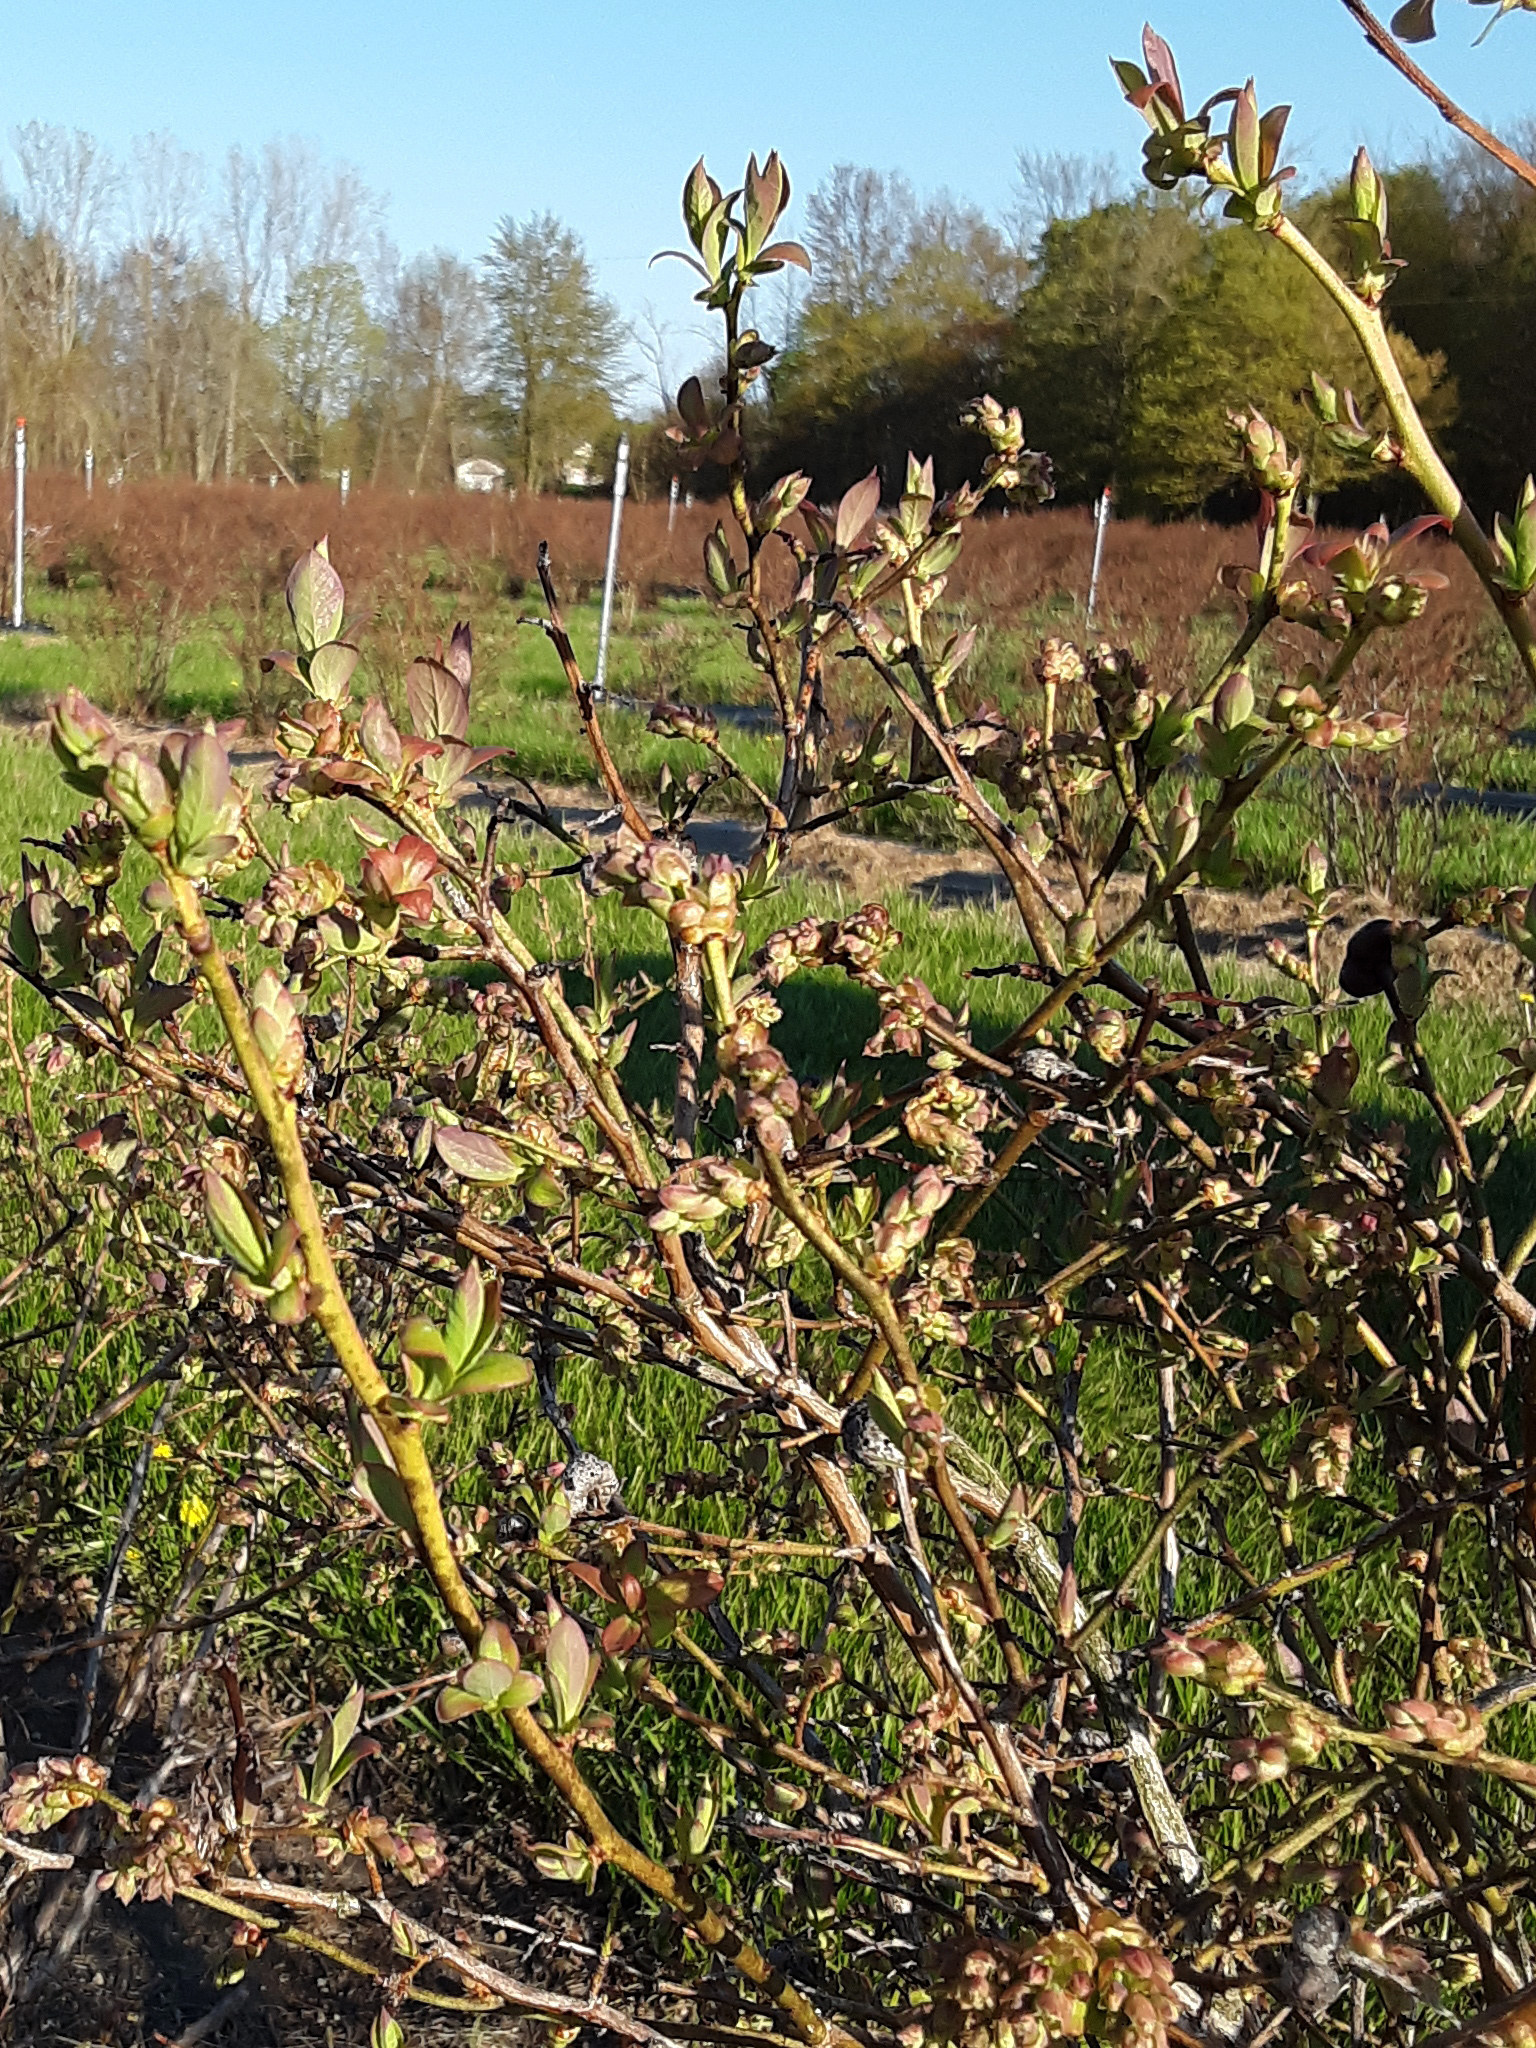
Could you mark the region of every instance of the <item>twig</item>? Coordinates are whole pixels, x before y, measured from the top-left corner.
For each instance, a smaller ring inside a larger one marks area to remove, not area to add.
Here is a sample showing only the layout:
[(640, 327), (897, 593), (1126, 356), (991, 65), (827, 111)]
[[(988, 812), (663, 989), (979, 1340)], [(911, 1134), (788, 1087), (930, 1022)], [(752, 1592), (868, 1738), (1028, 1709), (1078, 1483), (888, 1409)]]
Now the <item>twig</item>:
[(1408, 54), (1386, 28), (1360, 0), (1343, 0), (1343, 5), (1365, 33), (1366, 39), (1417, 91), (1423, 95), (1448, 124), (1474, 142), (1526, 185), (1536, 190), (1536, 167), (1462, 110)]

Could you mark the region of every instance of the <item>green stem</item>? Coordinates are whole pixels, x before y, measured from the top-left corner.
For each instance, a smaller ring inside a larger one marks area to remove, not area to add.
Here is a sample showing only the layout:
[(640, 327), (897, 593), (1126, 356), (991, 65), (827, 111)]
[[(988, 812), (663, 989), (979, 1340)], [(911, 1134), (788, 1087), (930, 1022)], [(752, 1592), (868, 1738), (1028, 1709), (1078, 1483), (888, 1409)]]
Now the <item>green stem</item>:
[(777, 1205), (838, 1276), (865, 1302), (908, 1386), (919, 1382), (915, 1360), (888, 1290), (864, 1270), (795, 1190), (779, 1156), (759, 1147), (759, 1155)]
[(272, 1147), (305, 1260), (312, 1312), (330, 1343), (356, 1397), (375, 1420), (391, 1454), (411, 1508), (422, 1556), (455, 1625), (469, 1644), (479, 1640), (480, 1613), (456, 1559), (419, 1425), (399, 1420), (390, 1410), (390, 1389), (356, 1323), (334, 1263), (303, 1148), (294, 1103), (277, 1086), (256, 1041), (242, 997), (210, 927), (194, 885), (166, 864), (163, 870), (188, 949), (209, 990)]
[[(328, 1338), (356, 1395), (377, 1422), (393, 1457), (415, 1517), (423, 1559), (464, 1641), (474, 1644), (481, 1633), (480, 1615), (455, 1557), (419, 1426), (399, 1421), (389, 1410), (389, 1388), (355, 1322), (335, 1268), (302, 1146), (293, 1103), (278, 1089), (255, 1038), (244, 1003), (190, 881), (164, 868), (187, 946), (210, 992), (268, 1135), (305, 1258), (313, 1314)], [(789, 1982), (685, 1883), (625, 1839), (613, 1825), (573, 1761), (525, 1708), (508, 1715), (521, 1746), (560, 1790), (604, 1859), (640, 1882), (682, 1916), (702, 1943), (720, 1954), (777, 2004), (801, 2040), (817, 2045), (829, 2040), (829, 2026)]]
[(1536, 684), (1536, 633), (1524, 601), (1503, 589), (1497, 580), (1499, 560), (1424, 426), (1391, 346), (1388, 330), (1379, 309), (1366, 305), (1292, 221), (1282, 215), (1269, 231), (1313, 275), (1352, 327), (1383, 397), (1403, 451), (1403, 466), (1424, 492), (1432, 506), (1450, 522), (1453, 536), (1480, 578), (1516, 648), (1529, 679)]

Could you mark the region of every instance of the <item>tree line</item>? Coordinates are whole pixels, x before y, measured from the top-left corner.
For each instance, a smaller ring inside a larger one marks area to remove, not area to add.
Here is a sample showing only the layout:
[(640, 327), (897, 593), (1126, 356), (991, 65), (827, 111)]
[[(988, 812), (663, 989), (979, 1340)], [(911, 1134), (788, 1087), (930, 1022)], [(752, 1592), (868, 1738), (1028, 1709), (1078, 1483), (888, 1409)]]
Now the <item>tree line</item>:
[[(142, 140), (117, 164), (86, 135), (33, 123), (12, 135), (20, 184), (0, 201), (0, 405), (28, 416), (36, 456), (53, 465), (77, 465), (91, 446), (100, 474), (315, 478), (348, 467), (356, 480), (439, 488), (466, 455), (492, 454), (525, 489), (557, 485), (583, 443), (608, 451), (629, 415), (638, 488), (665, 489), (674, 454), (663, 433), (676, 337), (627, 329), (571, 230), (550, 213), (503, 219), (478, 262), (441, 249), (404, 259), (385, 235), (382, 205), (357, 174), (292, 141), (232, 152), (214, 172), (161, 135)], [(1353, 512), (1394, 502), (1394, 482), (1365, 443), (1349, 451), (1322, 430), (1306, 400), (1312, 373), (1354, 392), (1367, 427), (1378, 405), (1342, 319), (1322, 295), (1299, 285), (1267, 238), (1235, 233), (1177, 197), (1123, 191), (1113, 162), (1020, 153), (1013, 204), (998, 218), (945, 193), (921, 198), (901, 175), (839, 164), (803, 202), (800, 229), (815, 266), (804, 291), (777, 299), (777, 357), (760, 385), (759, 473), (806, 468), (826, 493), (843, 489), (876, 458), (886, 482), (899, 481), (908, 448), (932, 450), (942, 485), (975, 467), (959, 408), (983, 389), (1023, 409), (1032, 443), (1051, 452), (1063, 501), (1083, 501), (1111, 482), (1126, 508), (1164, 516), (1235, 506), (1228, 409), (1255, 404), (1304, 452), (1317, 489)], [(1391, 176), (1395, 341), (1414, 398), (1450, 446), (1478, 511), (1511, 505), (1536, 454), (1536, 394), (1500, 373), (1504, 339), (1536, 328), (1536, 199), (1456, 151)], [(1326, 246), (1339, 197), (1323, 190), (1298, 209)], [(642, 356), (658, 374), (648, 416), (631, 367)]]
[(502, 455), (517, 483), (537, 488), (554, 479), (574, 446), (603, 432), (622, 384), (623, 323), (598, 286), (578, 240), (549, 214), (503, 219), (478, 264), (440, 248), (405, 260), (384, 231), (383, 205), (355, 172), (294, 141), (231, 151), (215, 173), (165, 135), (140, 139), (119, 164), (86, 134), (32, 122), (12, 134), (19, 189), (0, 198), (0, 406), (28, 418), (30, 445), (43, 464), (77, 466), (89, 447), (102, 477), (279, 475), (295, 482), (350, 469), (355, 479), (440, 487), (468, 454)]
[[(940, 484), (952, 484), (974, 469), (974, 449), (956, 421), (960, 400), (982, 389), (1022, 408), (1031, 443), (1052, 455), (1060, 498), (1082, 502), (1110, 483), (1127, 509), (1168, 516), (1233, 508), (1238, 466), (1226, 418), (1233, 405), (1254, 404), (1304, 452), (1312, 484), (1339, 510), (1372, 512), (1400, 494), (1373, 432), (1353, 451), (1325, 432), (1308, 401), (1313, 373), (1355, 394), (1366, 427), (1385, 423), (1345, 321), (1265, 237), (1239, 232), (1174, 195), (1118, 192), (1112, 166), (1069, 158), (1020, 156), (1017, 209), (1001, 222), (948, 200), (920, 202), (903, 178), (840, 166), (808, 202), (804, 234), (815, 264), (794, 340), (771, 369), (764, 471), (812, 467), (823, 489), (847, 487), (877, 449), (883, 477), (897, 478), (908, 447), (935, 451)], [(1389, 303), (1397, 352), (1415, 401), (1452, 450), (1469, 495), (1483, 516), (1512, 504), (1536, 456), (1536, 393), (1512, 386), (1499, 354), (1511, 334), (1536, 330), (1536, 198), (1469, 149), (1401, 169), (1390, 177), (1392, 259), (1400, 264)], [(1294, 209), (1325, 248), (1340, 247), (1342, 194), (1322, 190)]]

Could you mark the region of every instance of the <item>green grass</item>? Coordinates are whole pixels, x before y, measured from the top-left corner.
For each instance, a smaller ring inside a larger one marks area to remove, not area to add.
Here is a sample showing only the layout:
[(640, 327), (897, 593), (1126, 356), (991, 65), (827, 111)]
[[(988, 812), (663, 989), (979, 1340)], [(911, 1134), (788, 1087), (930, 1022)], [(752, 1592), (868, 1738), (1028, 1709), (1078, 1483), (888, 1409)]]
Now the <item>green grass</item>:
[[(1312, 761), (1290, 772), (1245, 809), (1237, 846), (1257, 888), (1294, 882), (1308, 840), (1334, 844), (1341, 884), (1379, 888), (1390, 882), (1397, 900), (1436, 913), (1483, 886), (1526, 887), (1536, 878), (1536, 823), (1458, 808), (1407, 805), (1384, 825), (1367, 815), (1364, 841), (1347, 802), (1328, 799), (1328, 765)], [(509, 771), (549, 784), (578, 785), (592, 781), (590, 758), (555, 651), (537, 627), (519, 622), (538, 606), (489, 586), (476, 591), (421, 589), (407, 614), (388, 606), (364, 631), (363, 688), (382, 692), (399, 714), (404, 670), (411, 656), (468, 614), (477, 634), (472, 737), (510, 747)], [(679, 599), (641, 611), (625, 600), (616, 608), (609, 675), (611, 693), (648, 704), (660, 697), (717, 705), (765, 703), (765, 685), (745, 659), (742, 633), (730, 618), (702, 600)], [(28, 610), (63, 635), (59, 643), (26, 646), (0, 636), (0, 712), (36, 705), (66, 687), (80, 688), (111, 709), (127, 705), (133, 678), (133, 641), (111, 627), (111, 612), (101, 591), (36, 589)], [(164, 718), (231, 717), (249, 710), (232, 618), (209, 615), (189, 623), (176, 650), (161, 711)], [(1034, 713), (1031, 662), (1043, 634), (1073, 627), (1044, 603), (1016, 622), (985, 624), (965, 676), (972, 695), (1009, 713)], [(1536, 748), (1483, 745), (1468, 702), (1466, 722), (1450, 710), (1434, 740), (1440, 780), (1497, 790), (1536, 790)], [(664, 764), (679, 778), (717, 766), (701, 748), (648, 734), (645, 715), (612, 703), (603, 716), (615, 759), (639, 790), (653, 791)], [(1219, 660), (1229, 629), (1224, 615), (1201, 612), (1178, 650), (1107, 620), (1103, 629), (1128, 639), (1165, 685), (1199, 678)], [(950, 809), (935, 799), (911, 799), (864, 814), (862, 829), (949, 847), (968, 841)], [(743, 772), (764, 788), (777, 781), (778, 747), (772, 736), (722, 723), (722, 743)], [(834, 709), (857, 720), (875, 708), (871, 684), (856, 668), (840, 664), (830, 685)], [(599, 607), (585, 601), (568, 606), (567, 625), (584, 673), (595, 671)], [(706, 808), (749, 807), (743, 789), (727, 786), (706, 797)], [(287, 620), (276, 605), (264, 622), (262, 645), (281, 643)], [(0, 791), (0, 826), (11, 806)]]

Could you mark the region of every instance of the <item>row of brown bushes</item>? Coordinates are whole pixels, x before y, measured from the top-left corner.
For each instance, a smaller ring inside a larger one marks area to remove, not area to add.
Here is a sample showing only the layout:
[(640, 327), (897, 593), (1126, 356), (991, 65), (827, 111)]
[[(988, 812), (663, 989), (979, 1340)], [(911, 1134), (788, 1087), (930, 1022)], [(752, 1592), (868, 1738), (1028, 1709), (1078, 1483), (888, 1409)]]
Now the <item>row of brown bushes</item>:
[[(43, 474), (32, 479), (28, 513), (33, 567), (58, 585), (90, 580), (103, 589), (141, 653), (143, 699), (155, 696), (155, 671), (195, 615), (215, 605), (232, 621), (232, 648), (249, 670), (262, 649), (287, 567), (319, 533), (329, 532), (333, 556), (363, 611), (411, 611), (424, 584), (488, 597), (532, 587), (538, 545), (549, 541), (562, 591), (584, 596), (602, 576), (610, 512), (607, 501), (359, 489), (343, 507), (334, 488), (148, 481), (86, 494), (77, 478)], [(1448, 701), (1479, 728), (1506, 728), (1525, 715), (1524, 693), (1513, 688), (1476, 579), (1456, 549), (1432, 539), (1424, 544), (1451, 583), (1417, 634), (1386, 642), (1360, 665), (1356, 692), (1409, 713), (1427, 744)], [(1250, 537), (1241, 529), (1129, 520), (1112, 527), (1105, 558), (1099, 624), (1112, 634), (1134, 620), (1136, 642), (1171, 672), (1181, 666), (1200, 621), (1230, 613), (1220, 569), (1250, 553)], [(1091, 522), (1084, 510), (1052, 510), (978, 519), (946, 595), (996, 628), (1059, 610), (1079, 629), (1092, 548)], [(719, 508), (702, 502), (678, 508), (672, 529), (664, 503), (631, 503), (625, 513), (621, 574), (643, 603), (703, 584), (702, 548)]]

